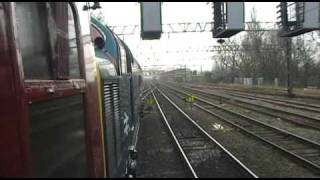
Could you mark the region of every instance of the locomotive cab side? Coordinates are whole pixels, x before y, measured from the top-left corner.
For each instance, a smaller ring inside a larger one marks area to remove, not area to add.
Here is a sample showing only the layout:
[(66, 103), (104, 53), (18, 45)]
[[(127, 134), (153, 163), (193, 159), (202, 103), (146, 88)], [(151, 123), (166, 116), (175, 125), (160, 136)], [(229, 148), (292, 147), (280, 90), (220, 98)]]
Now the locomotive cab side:
[[(107, 162), (107, 170), (110, 177), (134, 176), (135, 172), (136, 156), (136, 145), (139, 123), (137, 123), (139, 118), (137, 108), (140, 104), (139, 94), (141, 89), (140, 85), (136, 83), (136, 68), (133, 74), (132, 68), (134, 60), (130, 50), (125, 43), (118, 38), (111, 30), (96, 19), (92, 17), (91, 20), (91, 28), (93, 41), (97, 41), (99, 38), (104, 40), (105, 44), (102, 48), (98, 48), (99, 44), (95, 44), (95, 50), (97, 58), (97, 65), (99, 80), (99, 91), (101, 102), (101, 116), (104, 126), (105, 149)], [(107, 64), (112, 65), (112, 68), (107, 68)], [(113, 73), (110, 73), (111, 69)]]

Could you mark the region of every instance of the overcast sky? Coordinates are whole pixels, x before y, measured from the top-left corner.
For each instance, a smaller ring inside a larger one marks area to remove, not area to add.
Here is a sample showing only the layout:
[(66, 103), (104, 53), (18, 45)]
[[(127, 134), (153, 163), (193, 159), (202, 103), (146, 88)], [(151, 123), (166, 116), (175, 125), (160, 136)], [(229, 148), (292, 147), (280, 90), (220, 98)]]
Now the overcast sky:
[[(138, 60), (142, 67), (147, 68), (153, 66), (160, 68), (162, 67), (158, 65), (166, 65), (166, 69), (172, 68), (185, 65), (189, 68), (196, 70), (211, 70), (214, 62), (212, 59), (213, 52), (174, 53), (166, 53), (169, 51), (189, 49), (204, 48), (208, 46), (217, 44), (217, 39), (213, 39), (211, 33), (190, 33), (166, 34), (162, 34), (161, 40), (144, 41), (140, 39), (140, 33), (138, 30), (135, 35), (132, 35), (121, 37), (127, 43), (134, 55)], [(162, 23), (193, 22), (210, 22), (213, 18), (211, 5), (205, 2), (165, 2), (162, 6)], [(105, 17), (105, 21), (109, 26), (120, 25), (140, 25), (140, 5), (136, 2), (101, 2), (102, 9), (100, 10)], [(253, 7), (256, 7), (257, 13), (258, 21), (265, 22), (276, 22), (276, 7), (280, 2), (245, 2), (245, 22), (250, 21), (250, 14)], [(240, 33), (232, 38), (239, 38), (242, 34)]]

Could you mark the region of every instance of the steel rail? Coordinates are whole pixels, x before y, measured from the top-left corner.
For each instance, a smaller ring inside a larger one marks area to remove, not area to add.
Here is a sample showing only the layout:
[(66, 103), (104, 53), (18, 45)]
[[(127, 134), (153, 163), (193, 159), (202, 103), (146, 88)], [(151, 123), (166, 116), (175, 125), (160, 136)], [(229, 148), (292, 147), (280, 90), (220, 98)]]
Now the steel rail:
[(239, 160), (230, 152), (215, 139), (208, 133), (197, 123), (188, 115), (179, 107), (167, 96), (163, 93), (160, 89), (156, 88), (160, 93), (160, 94), (168, 100), (178, 111), (182, 114), (195, 126), (207, 137), (226, 153), (227, 155), (239, 165), (241, 165), (239, 166), (252, 177), (254, 178), (258, 178), (258, 176), (254, 173)]

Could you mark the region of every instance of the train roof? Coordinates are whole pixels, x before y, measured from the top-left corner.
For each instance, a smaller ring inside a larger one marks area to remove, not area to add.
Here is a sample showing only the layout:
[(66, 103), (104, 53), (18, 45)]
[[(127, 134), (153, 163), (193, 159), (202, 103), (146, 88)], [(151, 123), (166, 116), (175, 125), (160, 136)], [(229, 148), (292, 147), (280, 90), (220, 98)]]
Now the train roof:
[(125, 42), (118, 37), (112, 30), (101, 22), (101, 21), (94, 17), (91, 17), (91, 23), (96, 29), (102, 33), (105, 41), (105, 50), (113, 57), (118, 61), (119, 61), (120, 57), (120, 47), (119, 42), (124, 48), (125, 46), (127, 57), (128, 55), (131, 60), (130, 64), (131, 62), (135, 67), (135, 65), (139, 68), (137, 69), (141, 69), (141, 67), (137, 60), (134, 57), (130, 49)]
[(99, 31), (103, 34), (105, 42), (108, 42), (106, 43), (105, 44), (105, 48), (109, 54), (113, 56), (115, 59), (119, 59), (119, 47), (118, 43), (116, 39), (117, 38), (115, 34), (106, 26), (101, 23), (97, 18), (93, 17), (91, 17), (91, 24)]

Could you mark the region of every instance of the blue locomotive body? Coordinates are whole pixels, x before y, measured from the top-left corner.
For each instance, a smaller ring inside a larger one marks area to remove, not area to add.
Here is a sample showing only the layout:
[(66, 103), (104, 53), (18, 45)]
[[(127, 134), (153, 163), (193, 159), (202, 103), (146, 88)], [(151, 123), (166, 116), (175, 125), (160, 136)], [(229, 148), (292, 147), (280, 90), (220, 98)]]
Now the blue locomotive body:
[(139, 126), (139, 115), (141, 104), (140, 96), (142, 89), (142, 71), (140, 66), (133, 56), (128, 46), (113, 33), (109, 28), (105, 26), (95, 18), (91, 18), (91, 34), (95, 47), (98, 76), (100, 82), (99, 89), (100, 87), (101, 111), (101, 116), (104, 129), (104, 140), (105, 154), (106, 170), (109, 177), (120, 177), (126, 175), (134, 175), (136, 160), (136, 143)]

